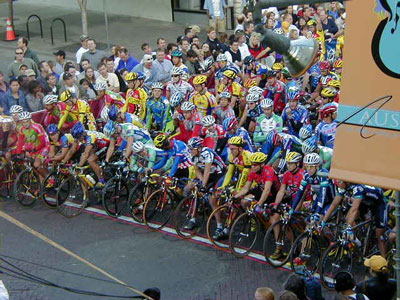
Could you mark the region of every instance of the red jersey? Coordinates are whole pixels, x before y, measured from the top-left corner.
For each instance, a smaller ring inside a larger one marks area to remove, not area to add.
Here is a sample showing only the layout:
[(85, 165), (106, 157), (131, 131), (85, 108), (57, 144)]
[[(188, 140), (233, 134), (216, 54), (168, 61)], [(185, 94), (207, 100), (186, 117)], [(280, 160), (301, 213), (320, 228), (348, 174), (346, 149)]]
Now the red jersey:
[(282, 179), (282, 184), (286, 184), (287, 185), (286, 190), (287, 195), (291, 197), (292, 197), (293, 201), (299, 189), (302, 180), (304, 175), (304, 169), (300, 169), (294, 174), (289, 171), (285, 172)]
[(253, 183), (253, 185), (256, 184), (263, 190), (266, 182), (272, 182), (272, 185), (271, 190), (269, 196), (270, 196), (278, 190), (279, 190), (280, 184), (278, 176), (275, 173), (274, 169), (270, 166), (264, 166), (262, 172), (250, 172), (247, 181)]

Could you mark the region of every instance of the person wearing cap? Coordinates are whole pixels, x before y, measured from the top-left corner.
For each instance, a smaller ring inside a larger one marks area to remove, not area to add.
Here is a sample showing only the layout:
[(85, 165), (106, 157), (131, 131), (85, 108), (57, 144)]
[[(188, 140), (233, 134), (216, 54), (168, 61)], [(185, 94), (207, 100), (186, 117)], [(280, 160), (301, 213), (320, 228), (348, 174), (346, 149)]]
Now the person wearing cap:
[(94, 39), (90, 38), (87, 40), (88, 50), (89, 51), (84, 52), (82, 55), (81, 59), (88, 59), (93, 67), (97, 67), (100, 62), (102, 61), (103, 57), (107, 57), (107, 55), (104, 51), (96, 49), (96, 42)]
[(109, 73), (105, 64), (100, 62), (97, 66), (98, 72), (99, 70), (99, 75), (96, 80), (96, 84), (98, 84), (102, 83), (106, 84), (108, 90), (110, 90), (113, 92), (118, 93), (120, 90), (120, 86), (119, 81), (117, 75), (113, 73)]
[(19, 76), (20, 74), (20, 66), (22, 65), (26, 65), (28, 69), (32, 69), (35, 73), (35, 74), (39, 74), (38, 67), (37, 65), (32, 59), (24, 57), (24, 51), (22, 48), (18, 47), (15, 50), (15, 61), (14, 61), (8, 65), (8, 73), (7, 73), (10, 78), (15, 78)]
[(81, 59), (83, 54), (84, 53), (88, 51), (89, 51), (88, 46), (88, 40), (89, 38), (85, 35), (81, 35), (80, 38), (81, 47), (78, 49), (75, 55), (76, 59), (76, 61), (79, 65), (81, 63)]
[(56, 73), (60, 75), (61, 74), (64, 72), (64, 67), (67, 62), (66, 59), (66, 54), (64, 50), (59, 50), (56, 52), (52, 54), (55, 55), (56, 62), (54, 70), (55, 72)]
[(390, 273), (387, 260), (379, 255), (374, 255), (364, 261), (364, 265), (369, 268), (373, 276), (371, 279), (358, 283), (356, 287), (356, 291), (364, 294), (371, 300), (390, 300), (395, 298), (396, 294), (396, 279), (389, 279)]
[(31, 81), (36, 80), (36, 73), (31, 69), (27, 69), (26, 71), (25, 69), (24, 75), (26, 75), (28, 79), (28, 81)]
[(146, 75), (145, 84), (145, 85), (150, 86), (151, 86), (154, 81), (156, 77), (155, 69), (153, 66), (153, 59), (152, 55), (148, 54), (144, 54), (142, 62), (134, 67), (132, 71), (137, 73), (142, 72)]

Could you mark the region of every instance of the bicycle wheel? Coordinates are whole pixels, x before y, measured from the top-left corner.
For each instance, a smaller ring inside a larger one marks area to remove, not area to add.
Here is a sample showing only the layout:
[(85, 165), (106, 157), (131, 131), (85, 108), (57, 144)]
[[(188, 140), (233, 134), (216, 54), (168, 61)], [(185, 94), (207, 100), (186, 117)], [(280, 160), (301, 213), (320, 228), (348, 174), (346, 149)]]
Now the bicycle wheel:
[(290, 252), (295, 239), (295, 234), (293, 229), (291, 225), (283, 222), (284, 221), (280, 220), (269, 227), (265, 235), (263, 245), (263, 250), (266, 261), (274, 267), (280, 267), (287, 263), (290, 257)]
[(41, 186), (41, 197), (44, 202), (48, 207), (52, 208), (56, 208), (57, 206), (56, 200), (57, 194), (57, 190), (61, 183), (63, 178), (62, 174), (57, 174), (57, 173), (56, 169), (46, 176)]
[(75, 178), (72, 176), (62, 181), (57, 193), (56, 201), (58, 210), (63, 216), (68, 217), (74, 217), (78, 215), (83, 211), (86, 206), (88, 199), (88, 195), (87, 190), (84, 186), (82, 182), (79, 178)]
[(32, 207), (37, 200), (40, 194), (40, 182), (39, 175), (35, 171), (27, 169), (21, 172), (14, 183), (14, 199), (21, 205), (25, 207)]
[(256, 216), (252, 214), (249, 215), (246, 211), (238, 217), (233, 224), (230, 231), (229, 240), (229, 247), (232, 252), (236, 257), (242, 257), (247, 256), (254, 247), (260, 232), (260, 224)]
[[(194, 199), (190, 198), (185, 198), (180, 201), (174, 212), (174, 226), (176, 231), (179, 236), (185, 239), (191, 238), (197, 234), (201, 228), (204, 221), (204, 212), (199, 210), (199, 202), (195, 208), (197, 217), (193, 218), (193, 213), (190, 211), (193, 205)], [(200, 199), (196, 200), (200, 202)]]
[(165, 190), (159, 189), (152, 193), (147, 200), (144, 207), (143, 212), (143, 219), (144, 223), (148, 229), (154, 231), (159, 230), (165, 226), (169, 221), (173, 213), (173, 206), (172, 204), (173, 200), (171, 195)]
[(107, 181), (102, 191), (102, 203), (103, 207), (108, 215), (112, 217), (117, 217), (121, 214), (128, 203), (129, 197), (129, 189), (126, 181), (116, 176), (114, 176)]
[(150, 187), (144, 185), (146, 184), (142, 182), (133, 187), (130, 192), (129, 197), (129, 208), (130, 214), (134, 220), (135, 221), (141, 224), (143, 224), (144, 223), (143, 218), (143, 210), (146, 199), (146, 195), (148, 195), (148, 190)]
[(320, 274), (320, 278), (323, 285), (325, 288), (332, 290), (334, 289), (334, 281), (333, 279), (339, 271), (346, 271), (351, 272), (353, 260), (352, 253), (348, 247), (340, 243), (342, 242), (335, 242), (334, 244), (330, 245), (327, 249), (323, 254), (321, 259)]
[(3, 167), (0, 171), (0, 179), (1, 177), (0, 184), (0, 195), (6, 198), (9, 198), (13, 196), (13, 188), (15, 180), (16, 179), (18, 175), (13, 167), (8, 163), (3, 166)]
[(229, 220), (229, 216), (232, 211), (232, 207), (231, 207), (223, 205), (214, 209), (208, 218), (206, 228), (208, 238), (215, 247), (222, 250), (230, 248), (229, 247), (229, 239), (218, 240), (214, 239), (214, 236), (217, 228), (217, 224), (216, 220), (215, 215), (220, 214), (223, 221), (222, 223), (225, 225), (225, 228), (230, 228), (230, 224), (227, 224), (228, 220)]
[(294, 242), (291, 252), (290, 258), (292, 271), (300, 275), (310, 276), (314, 274), (317, 270), (319, 265), (320, 259), (321, 248), (319, 240), (317, 236), (308, 232), (304, 232), (298, 236)]

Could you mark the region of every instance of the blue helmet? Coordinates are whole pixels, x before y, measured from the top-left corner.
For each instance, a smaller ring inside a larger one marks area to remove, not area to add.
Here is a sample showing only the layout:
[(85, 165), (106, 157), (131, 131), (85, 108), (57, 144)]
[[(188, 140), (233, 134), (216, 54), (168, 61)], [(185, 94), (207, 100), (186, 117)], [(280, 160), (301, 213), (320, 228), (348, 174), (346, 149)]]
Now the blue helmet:
[(47, 134), (50, 135), (55, 134), (53, 133), (58, 133), (59, 131), (58, 126), (55, 124), (49, 124), (46, 129)]
[(299, 95), (299, 91), (297, 87), (291, 87), (288, 89), (287, 96), (289, 100), (298, 100)]
[(303, 154), (307, 154), (312, 153), (318, 148), (316, 141), (312, 136), (311, 138), (309, 138), (304, 141), (303, 140), (302, 149)]
[(223, 124), (223, 129), (226, 131), (228, 131), (232, 129), (233, 129), (233, 127), (237, 122), (237, 121), (236, 117), (229, 117), (224, 120), (222, 126)]
[(312, 132), (312, 125), (310, 124), (306, 125), (303, 125), (300, 130), (299, 133), (299, 135), (300, 139), (304, 140), (309, 138), (310, 136), (311, 138)]
[(178, 92), (177, 92), (173, 94), (170, 99), (171, 106), (175, 108), (176, 107), (181, 104), (181, 103), (183, 99), (183, 97), (182, 93)]
[(109, 119), (113, 121), (116, 121), (117, 117), (119, 112), (117, 107), (116, 105), (112, 105), (108, 113)]
[(138, 76), (137, 79), (140, 80), (145, 80), (146, 79), (146, 75), (142, 72), (137, 72)]
[(73, 127), (71, 130), (71, 132), (72, 136), (76, 139), (79, 139), (83, 134), (85, 130), (83, 124), (81, 122), (77, 122)]
[(178, 57), (182, 58), (183, 54), (180, 50), (175, 50), (171, 53), (171, 57)]
[(188, 142), (189, 149), (190, 148), (195, 148), (197, 149), (202, 147), (203, 145), (203, 139), (198, 137), (195, 137), (191, 138)]
[(114, 134), (116, 128), (115, 127), (115, 122), (111, 120), (109, 120), (104, 127), (103, 130), (104, 135), (109, 138)]

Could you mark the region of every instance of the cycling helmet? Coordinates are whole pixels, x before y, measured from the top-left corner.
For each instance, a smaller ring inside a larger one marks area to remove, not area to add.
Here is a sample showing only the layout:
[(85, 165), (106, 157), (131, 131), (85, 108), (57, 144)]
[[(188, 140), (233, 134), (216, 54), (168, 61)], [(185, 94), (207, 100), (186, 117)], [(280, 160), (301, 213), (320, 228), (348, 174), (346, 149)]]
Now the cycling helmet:
[(183, 99), (183, 95), (179, 92), (174, 93), (171, 97), (170, 100), (171, 105), (173, 108), (176, 107), (181, 104), (181, 103)]
[(266, 162), (267, 160), (267, 155), (262, 152), (256, 152), (252, 154), (251, 153), (250, 159), (252, 163), (253, 164), (261, 164)]
[(31, 113), (29, 112), (20, 112), (18, 116), (19, 120), (26, 120), (31, 119)]
[(228, 92), (224, 92), (220, 93), (220, 98), (225, 98), (230, 99), (231, 98), (231, 94)]
[(281, 140), (281, 138), (279, 134), (276, 130), (271, 130), (267, 135), (266, 142), (271, 145), (276, 146), (278, 146), (280, 144)]
[(331, 113), (335, 112), (337, 111), (337, 107), (333, 104), (331, 103), (327, 103), (329, 104), (325, 104), (320, 110), (321, 116), (323, 118), (330, 114)]
[(153, 89), (161, 89), (162, 91), (163, 87), (163, 84), (160, 82), (154, 82), (151, 87)]
[(114, 121), (110, 120), (109, 119), (103, 129), (103, 131), (104, 135), (108, 138), (109, 138), (115, 133), (115, 129), (116, 130)]
[(118, 116), (119, 111), (117, 106), (116, 105), (112, 105), (108, 112), (108, 118), (113, 121), (116, 121)]
[(137, 79), (138, 78), (138, 74), (135, 72), (130, 72), (125, 76), (125, 80), (128, 81), (133, 81)]
[(322, 85), (327, 85), (332, 79), (332, 77), (328, 76), (322, 76), (320, 80)]
[(319, 65), (320, 70), (327, 70), (329, 71), (331, 67), (329, 62), (327, 61), (321, 61)]
[(166, 135), (164, 134), (161, 134), (157, 135), (154, 139), (154, 145), (158, 148), (162, 148), (166, 143), (168, 139)]
[(132, 152), (137, 153), (141, 152), (145, 147), (144, 143), (140, 141), (137, 141), (132, 144)]
[(56, 95), (47, 95), (45, 96), (44, 96), (43, 100), (43, 104), (46, 105), (54, 104), (58, 102), (58, 96)]
[(223, 61), (227, 61), (227, 58), (225, 54), (223, 53), (222, 53), (218, 55), (216, 61), (219, 62)]
[(207, 57), (204, 61), (205, 70), (207, 71), (211, 68), (214, 63), (214, 61), (213, 56), (208, 56), (210, 57)]
[(282, 70), (284, 67), (283, 63), (281, 62), (277, 62), (273, 64), (272, 69), (278, 71)]
[(342, 59), (339, 58), (334, 62), (333, 67), (334, 68), (336, 69), (341, 68), (343, 67), (343, 63)]
[(300, 128), (299, 132), (299, 136), (301, 140), (304, 140), (310, 137), (311, 137), (312, 133), (312, 126), (310, 125), (302, 125), (304, 126)]
[(85, 130), (83, 124), (81, 122), (77, 122), (72, 128), (71, 130), (71, 134), (75, 139), (79, 139), (83, 134)]
[(283, 28), (276, 28), (272, 30), (274, 31), (272, 32), (276, 32), (274, 33), (281, 35), (284, 33), (282, 29)]
[(276, 70), (268, 70), (266, 74), (266, 76), (267, 78), (276, 77), (277, 73)]
[(208, 127), (214, 124), (215, 124), (215, 118), (211, 115), (206, 115), (208, 116), (204, 116), (202, 120), (202, 124), (203, 126)]
[(258, 102), (260, 98), (261, 97), (257, 94), (248, 94), (246, 97), (246, 102), (249, 103), (254, 102)]
[(287, 96), (289, 100), (298, 100), (299, 96), (299, 91), (297, 87), (291, 87), (288, 89)]
[(296, 152), (289, 152), (286, 156), (286, 162), (289, 163), (293, 163), (300, 162), (302, 158), (302, 155)]
[(95, 84), (94, 89), (97, 91), (105, 90), (107, 89), (107, 85), (103, 82), (98, 82), (100, 83)]
[(314, 138), (309, 138), (304, 141), (303, 140), (302, 146), (302, 150), (303, 154), (307, 154), (312, 153), (316, 150), (318, 149), (317, 144)]
[(170, 73), (172, 76), (175, 75), (183, 75), (183, 70), (180, 68), (175, 66), (171, 69)]
[(186, 101), (182, 103), (181, 108), (182, 111), (193, 111), (195, 109), (195, 105), (191, 102), (190, 101)]
[(23, 112), (23, 107), (19, 105), (12, 105), (10, 109), (10, 114), (20, 113)]
[(259, 94), (261, 96), (263, 94), (264, 90), (261, 88), (257, 86), (253, 86), (249, 88), (248, 92), (254, 94)]
[(237, 74), (234, 70), (228, 70), (230, 69), (226, 70), (223, 73), (224, 76), (229, 78), (233, 80), (236, 78)]
[(251, 55), (247, 56), (246, 56), (243, 61), (243, 62), (245, 65), (249, 65), (255, 61), (255, 58)]
[(244, 141), (243, 137), (239, 136), (233, 136), (235, 137), (231, 137), (228, 142), (230, 146), (231, 145), (243, 147), (244, 143)]
[(72, 96), (71, 92), (68, 90), (66, 90), (60, 94), (60, 101), (64, 102), (71, 98)]
[(321, 92), (321, 96), (328, 98), (333, 98), (337, 95), (337, 91), (333, 88), (327, 87), (329, 88), (324, 88)]
[(341, 84), (340, 80), (330, 80), (327, 85), (331, 87), (338, 88), (340, 88)]
[(47, 134), (50, 135), (54, 134), (59, 132), (58, 126), (55, 124), (49, 124), (46, 129)]
[(257, 82), (255, 80), (251, 79), (248, 79), (244, 81), (243, 86), (247, 88), (248, 89), (252, 87), (257, 86)]
[(321, 161), (321, 160), (320, 156), (316, 153), (310, 153), (306, 155), (305, 156), (303, 162), (304, 164), (309, 165), (319, 165)]
[(237, 121), (236, 117), (229, 117), (224, 120), (222, 126), (223, 124), (223, 129), (226, 131), (228, 131), (232, 129), (233, 129), (234, 125), (238, 124), (237, 123)]
[(273, 107), (273, 100), (272, 100), (268, 98), (264, 99), (260, 102), (260, 107), (263, 109), (265, 109)]
[(171, 53), (171, 57), (177, 57), (182, 58), (183, 54), (180, 50), (175, 50)]
[(0, 118), (0, 122), (3, 123), (12, 123), (13, 121), (13, 119), (12, 118), (7, 116), (4, 116)]
[(193, 84), (198, 85), (202, 84), (207, 82), (207, 76), (205, 75), (198, 75), (194, 77)]
[(101, 111), (100, 117), (103, 122), (107, 122), (109, 119), (109, 113), (110, 109), (106, 106), (105, 105)]
[(197, 149), (202, 147), (203, 143), (203, 139), (198, 137), (191, 137), (193, 138), (189, 139), (188, 143), (188, 147), (191, 148)]
[(281, 70), (281, 71), (284, 78), (289, 80), (293, 77), (292, 76), (289, 71), (288, 68), (287, 69), (286, 67)]
[(142, 72), (137, 72), (138, 76), (138, 78), (136, 79), (141, 80), (145, 80), (146, 79), (146, 75)]

